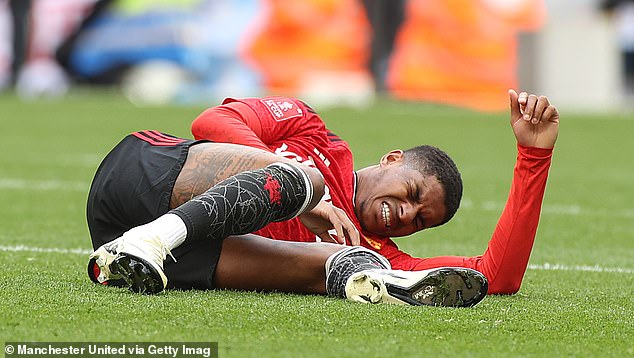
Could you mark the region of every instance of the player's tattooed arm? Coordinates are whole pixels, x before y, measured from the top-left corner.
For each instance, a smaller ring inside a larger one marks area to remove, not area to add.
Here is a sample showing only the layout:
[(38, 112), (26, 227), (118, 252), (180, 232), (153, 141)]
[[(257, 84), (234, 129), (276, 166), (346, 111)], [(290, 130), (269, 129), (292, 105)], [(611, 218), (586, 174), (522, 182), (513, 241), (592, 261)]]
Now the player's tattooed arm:
[(186, 161), (176, 181), (170, 200), (170, 208), (175, 208), (196, 196), (206, 191), (217, 183), (231, 176), (244, 171), (262, 168), (274, 162), (284, 161), (286, 160), (269, 152), (254, 148), (222, 143), (201, 143), (191, 147)]

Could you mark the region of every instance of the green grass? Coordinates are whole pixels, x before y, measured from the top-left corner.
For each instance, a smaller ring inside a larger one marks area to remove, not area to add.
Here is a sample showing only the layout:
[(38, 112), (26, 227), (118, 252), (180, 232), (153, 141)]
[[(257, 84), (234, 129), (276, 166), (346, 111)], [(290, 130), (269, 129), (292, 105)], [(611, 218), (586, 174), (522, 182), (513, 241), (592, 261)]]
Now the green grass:
[[(23, 102), (9, 95), (0, 96), (0, 122), (2, 129), (0, 160), (0, 341), (218, 341), (220, 357), (267, 357), (490, 356), (634, 356), (634, 225), (634, 158), (634, 120), (623, 115), (578, 115), (562, 112), (561, 131), (549, 180), (539, 232), (521, 292), (514, 296), (491, 296), (473, 309), (384, 306), (367, 306), (327, 297), (221, 291), (198, 292), (170, 292), (150, 297), (92, 285), (85, 274), (87, 255), (79, 253), (14, 251), (19, 244), (31, 248), (90, 249), (84, 210), (89, 183), (101, 158), (127, 133), (141, 129), (156, 129), (187, 137), (190, 122), (204, 107), (135, 108), (113, 93), (82, 93), (58, 102)], [(351, 143), (358, 167), (375, 163), (385, 151), (428, 143), (444, 148), (457, 162), (465, 182), (465, 203), (453, 221), (443, 227), (397, 240), (402, 249), (419, 256), (446, 255), (477, 255), (483, 252), (507, 196), (515, 155), (514, 141), (505, 114), (489, 115), (430, 105), (382, 101), (367, 110), (333, 109), (320, 111), (331, 129)], [(575, 268), (584, 265), (610, 269), (623, 268), (624, 272), (585, 272)], [(539, 270), (546, 263), (564, 265), (571, 270)]]

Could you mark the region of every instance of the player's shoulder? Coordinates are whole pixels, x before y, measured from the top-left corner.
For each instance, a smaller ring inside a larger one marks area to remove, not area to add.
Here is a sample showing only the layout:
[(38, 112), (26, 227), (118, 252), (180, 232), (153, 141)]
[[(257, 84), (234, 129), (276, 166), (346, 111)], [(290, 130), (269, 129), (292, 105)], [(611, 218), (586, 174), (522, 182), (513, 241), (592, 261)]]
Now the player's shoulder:
[(280, 96), (266, 96), (268, 97), (250, 98), (226, 98), (222, 103), (223, 105), (235, 102), (241, 102), (248, 105), (260, 115), (267, 114), (276, 121), (281, 122), (301, 118), (322, 121), (315, 110), (305, 102), (297, 98)]

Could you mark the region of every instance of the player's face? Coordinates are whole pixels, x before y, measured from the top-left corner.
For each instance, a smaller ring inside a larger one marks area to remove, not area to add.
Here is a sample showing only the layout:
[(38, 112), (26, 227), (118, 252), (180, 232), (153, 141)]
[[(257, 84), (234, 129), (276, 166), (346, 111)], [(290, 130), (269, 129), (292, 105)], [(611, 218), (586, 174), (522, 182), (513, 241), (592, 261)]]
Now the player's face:
[(394, 162), (383, 166), (375, 172), (371, 180), (364, 183), (365, 188), (357, 188), (356, 213), (364, 230), (376, 234), (395, 237), (408, 235), (424, 229), (438, 225), (443, 221), (446, 210), (444, 203), (444, 190), (435, 176), (424, 176), (417, 170), (406, 167), (399, 162)]

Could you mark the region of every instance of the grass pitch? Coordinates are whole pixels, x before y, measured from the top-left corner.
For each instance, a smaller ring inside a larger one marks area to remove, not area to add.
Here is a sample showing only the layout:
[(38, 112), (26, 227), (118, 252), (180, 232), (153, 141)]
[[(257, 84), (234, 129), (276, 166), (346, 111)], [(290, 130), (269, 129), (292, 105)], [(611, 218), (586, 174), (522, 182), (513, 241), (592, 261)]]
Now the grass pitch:
[[(513, 296), (490, 296), (474, 309), (386, 306), (368, 306), (326, 297), (227, 291), (191, 292), (170, 292), (150, 297), (92, 285), (85, 272), (90, 245), (84, 212), (89, 183), (102, 157), (127, 133), (142, 129), (154, 129), (189, 137), (189, 123), (204, 107), (136, 108), (114, 94), (79, 94), (58, 102), (23, 102), (9, 95), (0, 96), (0, 122), (2, 126), (0, 165), (0, 341), (89, 341), (110, 342), (219, 341), (219, 357), (401, 357), (434, 355), (453, 356), (634, 356), (634, 190), (632, 186), (634, 175), (634, 119), (625, 115), (577, 115), (562, 113), (561, 130), (550, 175), (538, 236), (520, 294)], [(351, 143), (358, 168), (375, 163), (385, 151), (428, 143), (444, 148), (456, 161), (465, 180), (465, 201), (455, 218), (447, 225), (396, 241), (403, 249), (417, 256), (482, 254), (507, 197), (515, 156), (515, 144), (506, 114), (492, 115), (421, 104), (382, 102), (363, 110), (341, 109), (320, 111), (331, 129)]]

